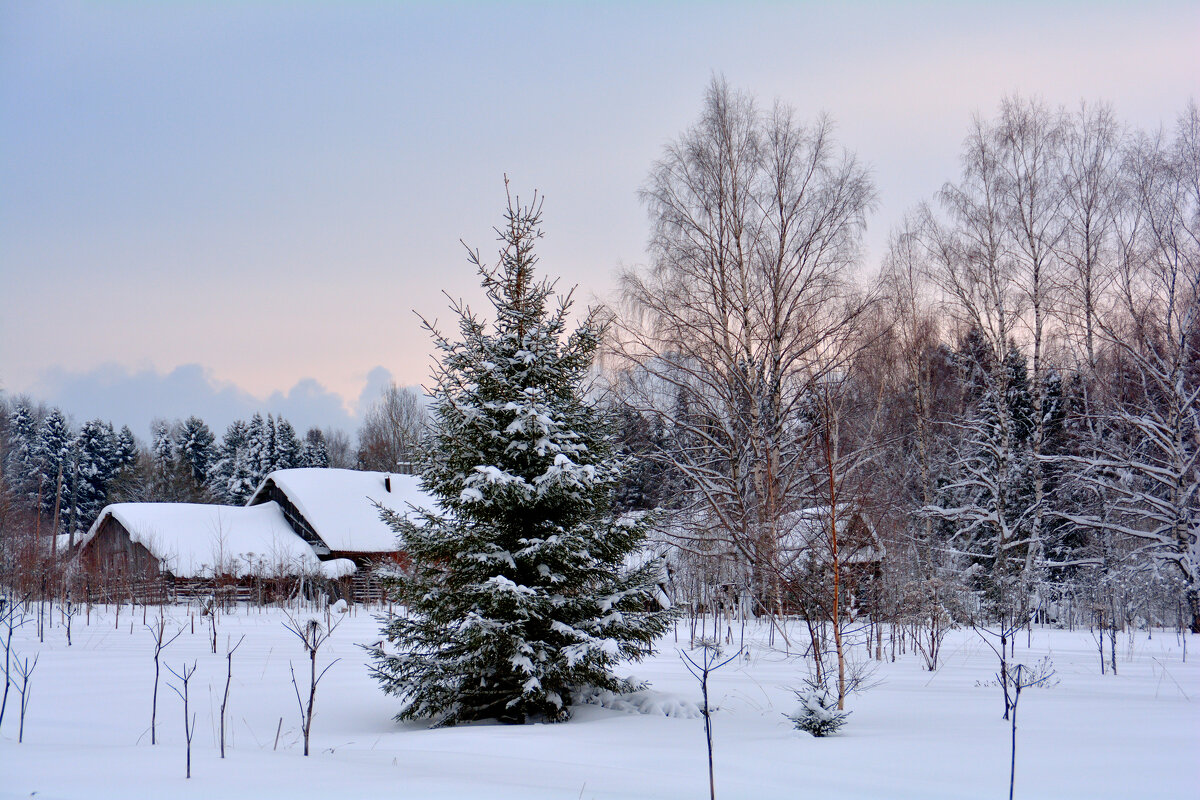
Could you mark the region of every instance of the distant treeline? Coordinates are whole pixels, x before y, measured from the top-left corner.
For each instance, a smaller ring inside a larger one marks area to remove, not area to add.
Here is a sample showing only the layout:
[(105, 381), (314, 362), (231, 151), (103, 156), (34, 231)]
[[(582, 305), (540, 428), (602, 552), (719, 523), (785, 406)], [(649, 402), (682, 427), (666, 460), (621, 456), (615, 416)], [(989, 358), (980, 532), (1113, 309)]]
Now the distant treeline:
[(149, 443), (140, 443), (127, 425), (118, 430), (110, 421), (95, 419), (73, 426), (67, 412), (23, 396), (10, 398), (0, 395), (0, 538), (16, 530), (68, 534), (74, 538), (88, 530), (106, 504), (117, 502), (182, 502), (243, 504), (270, 471), (300, 467), (332, 467), (398, 471), (409, 468), (424, 421), (424, 405), (414, 391), (391, 385), (364, 417), (355, 449), (344, 431), (311, 427), (302, 438), (284, 416), (256, 413), (247, 420), (234, 420), (219, 440), (209, 425), (197, 415), (174, 421), (154, 420)]

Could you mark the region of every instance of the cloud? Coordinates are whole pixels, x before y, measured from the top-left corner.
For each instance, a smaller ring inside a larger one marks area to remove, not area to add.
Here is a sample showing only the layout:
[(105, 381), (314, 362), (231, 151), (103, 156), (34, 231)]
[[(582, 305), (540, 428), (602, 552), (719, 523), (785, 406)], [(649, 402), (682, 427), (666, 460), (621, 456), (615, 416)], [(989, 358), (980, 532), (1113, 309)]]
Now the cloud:
[[(311, 426), (340, 428), (351, 433), (357, 428), (357, 415), (348, 408), (344, 398), (310, 377), (302, 379), (286, 391), (276, 391), (265, 399), (257, 397), (233, 383), (217, 379), (208, 368), (194, 363), (179, 366), (165, 374), (151, 368), (134, 370), (115, 364), (106, 364), (90, 370), (75, 372), (56, 367), (43, 371), (29, 393), (37, 398), (60, 407), (77, 421), (99, 417), (113, 421), (117, 426), (128, 424), (137, 435), (147, 436), (151, 419), (159, 418), (175, 419), (194, 414), (204, 419), (219, 436), (233, 420), (250, 417), (255, 411), (285, 416), (301, 433)], [(368, 384), (359, 400), (378, 395), (378, 389), (372, 390), (373, 381), (392, 378), (387, 370), (377, 366), (368, 376)]]
[(368, 372), (365, 386), (359, 396), (355, 410), (356, 416), (360, 418), (380, 396), (385, 389), (394, 382), (394, 377), (391, 371), (381, 366), (378, 366)]
[[(355, 419), (361, 419), (368, 410), (376, 403), (387, 388), (396, 382), (395, 377), (391, 371), (381, 366), (377, 366), (368, 372), (366, 382), (355, 406)], [(398, 384), (401, 389), (408, 389), (416, 392), (421, 401), (428, 405), (431, 401), (420, 384), (407, 385)]]
[(286, 417), (301, 433), (311, 427), (338, 427), (352, 432), (357, 425), (357, 421), (351, 415), (342, 396), (326, 388), (313, 378), (303, 378), (285, 393), (276, 391), (267, 398), (264, 406), (269, 412)]

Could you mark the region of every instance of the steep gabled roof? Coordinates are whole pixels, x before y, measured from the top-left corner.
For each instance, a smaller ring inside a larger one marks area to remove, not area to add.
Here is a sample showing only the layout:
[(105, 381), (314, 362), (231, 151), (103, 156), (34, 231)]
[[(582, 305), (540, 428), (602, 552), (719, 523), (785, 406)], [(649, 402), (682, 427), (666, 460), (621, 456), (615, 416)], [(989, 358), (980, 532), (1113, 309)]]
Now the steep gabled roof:
[(379, 553), (398, 551), (397, 535), (380, 517), (379, 505), (405, 516), (412, 516), (413, 507), (435, 509), (434, 499), (419, 488), (418, 476), (328, 468), (300, 468), (271, 472), (248, 501), (249, 507), (271, 500), (271, 488), (275, 487), (300, 515), (307, 526), (333, 553)]
[[(829, 531), (830, 507), (826, 505), (798, 510), (783, 515), (780, 521), (780, 550), (786, 561), (793, 562), (803, 558), (820, 562), (827, 560), (830, 546)], [(873, 526), (865, 516), (845, 505), (838, 505), (837, 526), (840, 561), (849, 564), (870, 564), (882, 560), (886, 554)], [(855, 523), (862, 525), (855, 536), (851, 526)]]
[(294, 574), (316, 570), (320, 564), (311, 547), (293, 531), (277, 503), (269, 502), (250, 508), (245, 507), (182, 503), (122, 503), (107, 505), (80, 542), (81, 550), (95, 537), (106, 519), (116, 519), (134, 542), (144, 546), (171, 574), (181, 578), (210, 577), (216, 574), (241, 576), (250, 575)]

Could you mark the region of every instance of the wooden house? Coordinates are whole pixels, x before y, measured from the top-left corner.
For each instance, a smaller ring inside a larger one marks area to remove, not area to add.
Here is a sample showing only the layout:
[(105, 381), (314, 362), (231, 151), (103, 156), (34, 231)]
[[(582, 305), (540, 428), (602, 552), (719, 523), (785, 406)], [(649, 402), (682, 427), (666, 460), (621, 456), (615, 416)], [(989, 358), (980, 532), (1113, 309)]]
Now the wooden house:
[[(669, 580), (664, 590), (674, 602), (705, 610), (719, 609), (757, 615), (765, 611), (772, 600), (755, 592), (761, 591), (745, 553), (732, 544), (733, 537), (708, 516), (677, 517), (660, 526), (656, 542), (649, 545), (666, 558)], [(814, 596), (822, 595), (830, 583), (833, 547), (828, 506), (801, 509), (781, 515), (770, 529), (761, 531), (764, 541), (773, 541), (783, 596), (779, 598), (786, 613), (804, 613)], [(847, 606), (871, 607), (886, 551), (866, 515), (843, 506), (836, 515), (839, 582)], [(753, 532), (743, 534), (748, 540)]]
[(252, 508), (188, 503), (119, 503), (106, 506), (78, 545), (74, 565), (76, 576), (92, 595), (122, 599), (121, 594), (147, 599), (171, 599), (180, 594), (193, 594), (221, 588), (240, 588), (242, 595), (263, 582), (305, 575), (321, 576), (321, 563), (309, 545), (293, 531), (278, 504), (268, 502)]
[(405, 562), (398, 534), (381, 517), (381, 509), (387, 509), (402, 517), (415, 518), (415, 509), (435, 509), (435, 500), (419, 488), (419, 477), (415, 475), (325, 468), (299, 468), (272, 472), (263, 481), (248, 501), (248, 508), (263, 504), (277, 504), (293, 530), (310, 545), (316, 556), (324, 562), (339, 559), (349, 560), (358, 568), (353, 579), (353, 595), (358, 599), (378, 599), (383, 589), (372, 576), (375, 566)]
[(869, 520), (864, 514), (847, 506), (838, 508), (836, 515), (832, 515), (837, 527), (831, 525), (830, 506), (819, 506), (800, 510), (783, 516), (780, 522), (779, 557), (785, 584), (790, 585), (799, 600), (811, 590), (807, 585), (815, 583), (826, 586), (831, 584), (836, 529), (836, 549), (842, 600), (851, 606), (872, 607), (875, 597), (875, 588), (882, 575), (882, 564), (886, 556), (886, 550)]

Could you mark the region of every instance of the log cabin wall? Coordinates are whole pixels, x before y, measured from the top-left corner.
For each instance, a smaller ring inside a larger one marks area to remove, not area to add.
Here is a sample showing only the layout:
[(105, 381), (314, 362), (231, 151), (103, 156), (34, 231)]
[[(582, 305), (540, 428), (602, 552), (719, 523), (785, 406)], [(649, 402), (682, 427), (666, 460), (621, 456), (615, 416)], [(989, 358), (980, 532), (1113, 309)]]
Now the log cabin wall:
[(96, 535), (87, 544), (80, 555), (85, 568), (89, 573), (101, 576), (108, 574), (119, 574), (128, 576), (147, 577), (158, 575), (161, 570), (161, 563), (145, 546), (132, 540), (129, 533), (117, 518), (110, 515), (103, 520)]

